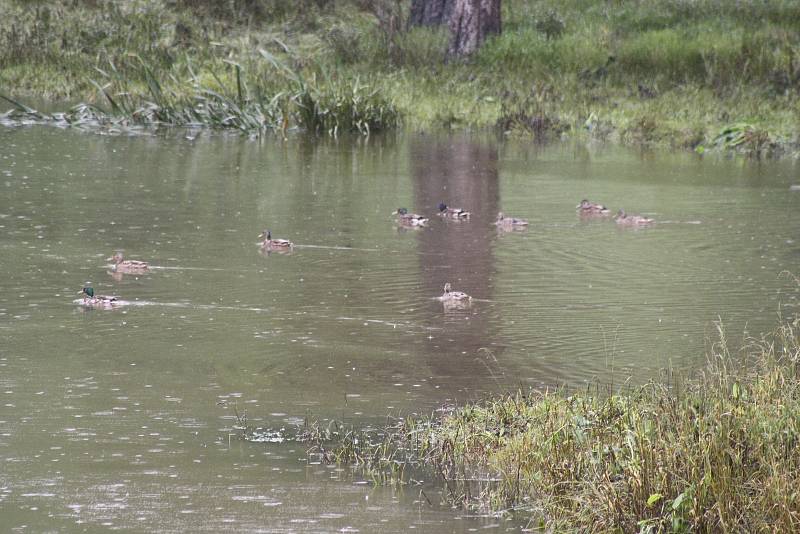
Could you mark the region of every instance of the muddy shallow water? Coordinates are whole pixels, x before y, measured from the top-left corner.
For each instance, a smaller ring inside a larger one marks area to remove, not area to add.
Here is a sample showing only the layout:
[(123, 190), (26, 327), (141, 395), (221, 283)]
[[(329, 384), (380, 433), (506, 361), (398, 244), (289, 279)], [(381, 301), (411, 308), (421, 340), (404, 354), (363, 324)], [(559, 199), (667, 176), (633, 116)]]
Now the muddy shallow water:
[[(39, 127), (0, 130), (0, 513), (6, 525), (23, 530), (300, 531), (462, 531), (518, 528), (512, 521), (467, 516), (439, 505), (434, 487), (424, 486), (432, 507), (416, 488), (374, 488), (346, 470), (306, 463), (304, 447), (295, 443), (246, 443), (236, 440), (235, 413), (246, 414), (249, 423), (288, 433), (307, 417), (367, 424), (522, 386), (645, 381), (667, 367), (685, 369), (702, 364), (719, 320), (735, 342), (774, 327), (778, 315), (796, 311), (796, 288), (780, 271), (799, 272), (800, 192), (789, 191), (800, 175), (792, 161), (755, 163), (686, 154), (646, 153), (606, 147), (536, 146), (481, 137), (407, 136), (350, 141), (251, 141), (229, 136), (104, 136)], [(609, 219), (579, 218), (574, 207), (584, 197), (657, 219), (652, 228), (622, 228)], [(426, 229), (399, 228), (390, 213), (400, 207), (432, 216), (441, 201), (471, 210), (469, 222), (433, 220)], [(114, 310), (84, 309), (72, 302), (87, 281), (99, 292), (118, 295), (132, 304)], [(105, 260), (117, 249), (154, 266), (147, 274), (111, 273)], [(446, 281), (475, 297), (469, 309), (445, 309), (436, 299)], [(264, 228), (297, 244), (290, 254), (262, 254), (255, 242)], [(529, 220), (527, 231), (501, 232), (492, 223), (499, 211)]]

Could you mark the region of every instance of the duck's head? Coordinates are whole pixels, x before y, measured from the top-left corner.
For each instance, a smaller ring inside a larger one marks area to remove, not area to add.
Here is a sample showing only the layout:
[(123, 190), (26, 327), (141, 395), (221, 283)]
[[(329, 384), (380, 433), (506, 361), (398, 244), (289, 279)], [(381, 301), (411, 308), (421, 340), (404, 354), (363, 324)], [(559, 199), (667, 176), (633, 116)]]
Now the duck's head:
[(623, 209), (619, 209), (617, 213), (614, 217), (616, 219), (623, 219), (627, 217), (627, 216)]
[(584, 199), (580, 201), (579, 205), (576, 206), (576, 208), (586, 209), (590, 207), (590, 202), (586, 199)]
[(444, 203), (440, 203), (438, 206), (438, 208), (440, 212), (445, 212), (443, 211), (447, 210), (447, 205)]
[(406, 215), (408, 212), (409, 211), (405, 208), (398, 208), (394, 213), (394, 214), (401, 215)]
[(105, 260), (107, 261), (111, 261), (117, 264), (121, 263), (123, 260), (123, 255), (122, 251), (118, 251), (110, 257)]
[(87, 297), (92, 298), (94, 297), (94, 291), (92, 287), (86, 286), (87, 287), (83, 287), (79, 294), (85, 294)]
[(451, 291), (451, 285), (448, 281), (444, 286), (444, 293), (450, 293)]
[(259, 236), (259, 240), (271, 240), (271, 234), (270, 230), (264, 229)]
[(497, 221), (502, 221), (505, 217), (503, 212), (499, 212), (497, 216)]

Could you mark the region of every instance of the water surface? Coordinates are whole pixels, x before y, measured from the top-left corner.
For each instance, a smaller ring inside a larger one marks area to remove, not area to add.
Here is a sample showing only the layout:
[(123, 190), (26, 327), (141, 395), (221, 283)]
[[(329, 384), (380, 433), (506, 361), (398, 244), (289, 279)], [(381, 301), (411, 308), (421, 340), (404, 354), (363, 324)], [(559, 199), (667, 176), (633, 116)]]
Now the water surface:
[[(779, 313), (794, 313), (797, 292), (781, 270), (797, 271), (800, 194), (789, 189), (800, 180), (793, 162), (748, 162), (682, 154), (653, 154), (606, 147), (538, 146), (483, 137), (414, 135), (366, 140), (248, 140), (226, 136), (104, 136), (37, 127), (0, 130), (0, 511), (6, 524), (24, 531), (102, 529), (185, 531), (465, 531), (487, 527), (505, 531), (519, 525), (489, 518), (470, 518), (440, 505), (434, 487), (424, 486), (432, 507), (416, 488), (374, 488), (346, 470), (306, 463), (304, 447), (292, 442), (257, 444), (236, 441), (235, 411), (252, 423), (276, 430), (296, 428), (307, 417), (368, 424), (514, 388), (563, 384), (643, 382), (667, 367), (685, 369), (702, 364), (719, 320), (735, 342), (774, 327)], [(644, 229), (620, 228), (608, 219), (580, 219), (573, 208), (583, 197), (654, 217), (659, 222)], [(432, 216), (439, 201), (471, 210), (469, 222), (433, 220), (427, 229), (399, 229), (390, 213), (400, 206)], [(117, 310), (86, 310), (72, 303), (87, 281), (100, 293), (116, 294), (133, 304)], [(104, 260), (117, 249), (157, 266), (145, 276), (110, 273)], [(435, 299), (446, 281), (476, 297), (469, 309), (446, 310)], [(261, 254), (255, 242), (264, 228), (297, 244), (292, 254)], [(499, 211), (531, 221), (526, 232), (500, 232), (491, 224)]]

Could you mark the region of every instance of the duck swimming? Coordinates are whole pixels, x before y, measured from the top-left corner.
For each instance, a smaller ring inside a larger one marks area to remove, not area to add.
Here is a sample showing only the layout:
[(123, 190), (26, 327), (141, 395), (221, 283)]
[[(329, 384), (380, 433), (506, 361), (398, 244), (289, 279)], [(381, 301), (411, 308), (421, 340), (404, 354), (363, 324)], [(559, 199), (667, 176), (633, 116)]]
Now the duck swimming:
[(102, 308), (109, 308), (123, 304), (116, 296), (96, 295), (92, 287), (86, 286), (77, 294), (84, 295), (83, 299), (79, 302), (84, 306)]
[(470, 218), (471, 213), (460, 208), (455, 208), (449, 207), (444, 203), (440, 203), (438, 207), (439, 211), (438, 215), (441, 217), (459, 220), (464, 220)]
[(430, 219), (414, 213), (409, 213), (406, 208), (398, 208), (398, 210), (392, 213), (397, 216), (397, 220), (401, 225), (408, 226), (426, 226)]
[(521, 228), (527, 227), (529, 223), (527, 220), (510, 217), (506, 217), (502, 212), (499, 212), (497, 218), (494, 224), (499, 227), (505, 228), (509, 229), (514, 227)]
[(105, 261), (113, 261), (112, 269), (117, 272), (124, 273), (139, 273), (149, 271), (149, 266), (147, 262), (136, 260), (125, 260), (121, 251), (117, 251), (114, 255)]
[(259, 235), (259, 239), (263, 242), (259, 243), (261, 247), (269, 251), (291, 251), (294, 245), (291, 241), (284, 239), (272, 239), (270, 230), (265, 230)]
[(612, 212), (607, 207), (601, 204), (592, 202), (584, 198), (576, 208), (581, 215), (599, 215), (603, 216), (608, 215)]
[(449, 282), (444, 285), (444, 292), (438, 299), (446, 305), (461, 304), (466, 304), (471, 303), (472, 297), (465, 293), (460, 291), (453, 291)]
[(614, 217), (616, 223), (621, 225), (636, 226), (650, 225), (656, 221), (654, 219), (639, 215), (629, 215), (624, 212), (621, 208)]

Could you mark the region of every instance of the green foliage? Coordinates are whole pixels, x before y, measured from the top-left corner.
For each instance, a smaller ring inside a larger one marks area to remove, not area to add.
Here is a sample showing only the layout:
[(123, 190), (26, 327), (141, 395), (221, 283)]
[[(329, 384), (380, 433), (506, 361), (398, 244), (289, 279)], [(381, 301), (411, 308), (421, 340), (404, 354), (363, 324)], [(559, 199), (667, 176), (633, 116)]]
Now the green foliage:
[(563, 20), (555, 10), (548, 10), (547, 13), (536, 21), (535, 26), (538, 31), (544, 34), (548, 40), (561, 37), (565, 29), (565, 24)]
[(768, 131), (756, 127), (747, 123), (739, 123), (724, 127), (714, 139), (713, 144), (720, 148), (735, 150), (743, 153), (751, 157), (760, 157), (764, 154), (776, 148), (776, 144), (771, 137)]
[(312, 432), (306, 435), (312, 452), (328, 462), (356, 463), (379, 484), (403, 482), (404, 465), (428, 469), (439, 476), (452, 503), (489, 513), (512, 510), (553, 531), (652, 532), (774, 531), (793, 532), (800, 528), (800, 497), (795, 490), (800, 482), (800, 318), (783, 323), (774, 333), (749, 342), (744, 353), (732, 358), (721, 326), (719, 341), (713, 345), (708, 364), (694, 379), (648, 384), (626, 392), (606, 392), (591, 388), (571, 395), (564, 391), (516, 393), (448, 410), (430, 418), (397, 421), (386, 428), (364, 433), (349, 429), (324, 435)]
[[(505, 130), (542, 137), (542, 132), (589, 136), (632, 143), (748, 152), (740, 146), (715, 141), (715, 134), (731, 123), (749, 122), (770, 133), (764, 155), (800, 148), (800, 4), (794, 0), (638, 0), (634, 2), (594, 0), (508, 0), (503, 2), (503, 34), (490, 38), (470, 61), (447, 63), (445, 55), (449, 36), (446, 28), (407, 28), (407, 4), (386, 0), (303, 0), (299, 3), (286, 0), (130, 0), (55, 0), (51, 2), (0, 1), (0, 83), (11, 95), (108, 102), (107, 97), (91, 82), (120, 84), (96, 71), (123, 78), (131, 99), (152, 99), (153, 79), (162, 87), (162, 97), (191, 104), (198, 88), (209, 89), (268, 121), (283, 121), (320, 131), (390, 127), (401, 117), (415, 128), (485, 127), (499, 124)], [(299, 90), (258, 52), (266, 50), (308, 81), (305, 90)], [(222, 112), (231, 106), (200, 90), (199, 96), (216, 101), (205, 104)], [(549, 87), (546, 101), (531, 99), (532, 87)]]

